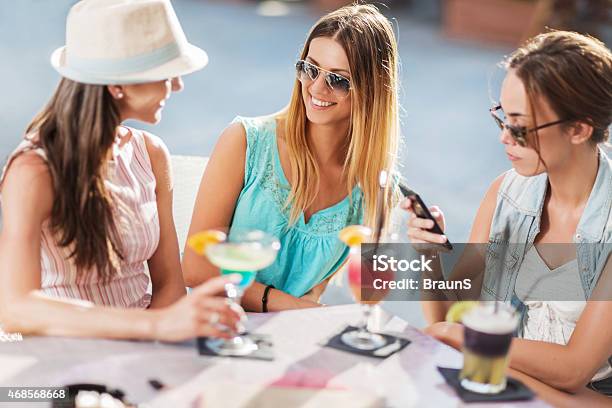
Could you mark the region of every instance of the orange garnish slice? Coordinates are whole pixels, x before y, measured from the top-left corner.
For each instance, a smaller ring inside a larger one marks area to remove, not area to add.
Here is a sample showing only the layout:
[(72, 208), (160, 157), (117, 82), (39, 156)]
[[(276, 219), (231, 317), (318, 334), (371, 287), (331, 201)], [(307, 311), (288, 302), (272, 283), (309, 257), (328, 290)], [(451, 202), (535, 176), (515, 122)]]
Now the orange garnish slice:
[(339, 239), (345, 243), (348, 247), (356, 246), (360, 245), (369, 238), (372, 234), (372, 230), (366, 226), (360, 225), (353, 225), (343, 228), (339, 233)]
[(211, 245), (220, 243), (226, 240), (226, 235), (223, 231), (212, 230), (205, 230), (192, 235), (188, 238), (187, 243), (190, 248), (199, 255), (205, 255), (206, 248)]

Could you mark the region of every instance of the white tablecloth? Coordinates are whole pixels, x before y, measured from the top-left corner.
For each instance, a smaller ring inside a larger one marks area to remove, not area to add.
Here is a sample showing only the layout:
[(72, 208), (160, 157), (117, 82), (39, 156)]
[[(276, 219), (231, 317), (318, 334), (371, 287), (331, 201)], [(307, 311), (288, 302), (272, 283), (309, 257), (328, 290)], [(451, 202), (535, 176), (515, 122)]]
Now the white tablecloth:
[[(29, 337), (20, 342), (0, 343), (0, 386), (56, 386), (80, 382), (102, 383), (126, 391), (128, 400), (139, 403), (147, 401), (147, 406), (165, 408), (188, 407), (210, 384), (231, 383), (236, 394), (264, 389), (274, 381), (315, 383), (335, 389), (348, 389), (383, 398), (387, 407), (453, 407), (463, 405), (451, 388), (446, 385), (435, 366), (460, 367), (462, 362), (460, 353), (409, 326), (403, 320), (380, 311), (374, 315), (373, 326), (384, 331), (400, 333), (413, 342), (403, 350), (384, 360), (358, 356), (338, 350), (320, 347), (322, 343), (349, 323), (356, 324), (361, 314), (357, 304), (266, 314), (251, 314), (249, 324), (252, 331), (271, 334), (275, 345), (275, 361), (269, 361), (199, 356), (194, 342), (175, 344), (151, 342)], [(541, 401), (534, 400), (529, 402), (493, 404), (495, 408), (548, 406)], [(146, 380), (156, 378), (170, 387), (162, 393), (153, 390)], [(469, 404), (479, 407), (485, 404)]]

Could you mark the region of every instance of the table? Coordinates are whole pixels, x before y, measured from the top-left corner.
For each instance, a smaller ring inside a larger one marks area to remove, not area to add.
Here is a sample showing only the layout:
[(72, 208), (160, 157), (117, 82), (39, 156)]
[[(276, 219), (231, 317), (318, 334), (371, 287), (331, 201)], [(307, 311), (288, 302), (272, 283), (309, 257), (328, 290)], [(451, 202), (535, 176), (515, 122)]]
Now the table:
[[(20, 342), (0, 344), (0, 384), (16, 386), (56, 386), (78, 382), (95, 382), (122, 389), (127, 392), (127, 398), (134, 402), (147, 402), (150, 407), (188, 407), (208, 384), (222, 381), (261, 387), (280, 379), (309, 377), (330, 387), (340, 387), (384, 397), (388, 407), (432, 407), (463, 406), (461, 402), (436, 370), (436, 365), (460, 367), (463, 361), (460, 353), (415, 329), (399, 318), (379, 310), (374, 314), (373, 327), (401, 334), (413, 341), (407, 348), (384, 360), (362, 357), (329, 348), (322, 348), (319, 344), (348, 324), (357, 322), (361, 314), (357, 304), (285, 312), (250, 315), (249, 327), (255, 332), (272, 334), (277, 358), (272, 362), (220, 357), (198, 356), (194, 341), (177, 344), (155, 342), (33, 337), (25, 338)], [(539, 398), (528, 402), (493, 404), (497, 408), (516, 407), (525, 408), (550, 406)], [(170, 387), (166, 392), (154, 391), (146, 381), (155, 377)], [(235, 393), (241, 393), (241, 385), (235, 385)], [(480, 408), (486, 404), (470, 404)]]

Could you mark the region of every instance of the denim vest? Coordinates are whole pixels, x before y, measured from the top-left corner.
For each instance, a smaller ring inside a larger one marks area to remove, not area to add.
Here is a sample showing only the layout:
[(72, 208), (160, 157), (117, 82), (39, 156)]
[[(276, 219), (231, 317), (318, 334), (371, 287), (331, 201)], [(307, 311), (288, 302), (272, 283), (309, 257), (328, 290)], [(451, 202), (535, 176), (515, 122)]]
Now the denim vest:
[[(497, 196), (497, 202), (491, 225), (481, 297), (484, 300), (510, 301), (523, 315), (525, 307), (515, 294), (515, 283), (523, 258), (532, 245), (540, 229), (541, 216), (548, 184), (547, 173), (531, 177), (522, 176), (511, 170), (505, 174)], [(582, 285), (586, 299), (589, 299), (610, 254), (612, 239), (612, 162), (600, 148), (598, 172), (586, 206), (582, 215), (573, 239), (577, 249), (577, 261)]]

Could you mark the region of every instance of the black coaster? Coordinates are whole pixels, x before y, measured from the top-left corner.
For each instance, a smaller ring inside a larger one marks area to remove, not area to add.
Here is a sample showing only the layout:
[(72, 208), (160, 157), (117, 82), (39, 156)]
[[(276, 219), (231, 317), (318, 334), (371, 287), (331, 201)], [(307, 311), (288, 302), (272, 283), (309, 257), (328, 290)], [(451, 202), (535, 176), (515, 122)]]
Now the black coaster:
[(255, 359), (271, 361), (274, 360), (273, 344), (270, 335), (254, 333), (246, 333), (245, 336), (247, 336), (257, 344), (258, 348), (250, 354), (242, 356), (229, 356), (217, 354), (212, 350), (207, 347), (206, 342), (209, 339), (205, 337), (198, 337), (197, 342), (198, 350), (200, 355), (240, 358)]
[(410, 340), (382, 333), (377, 333), (384, 337), (387, 343), (378, 349), (370, 350), (363, 350), (357, 349), (345, 344), (341, 339), (341, 336), (345, 333), (350, 331), (357, 330), (357, 328), (349, 325), (340, 332), (327, 341), (323, 346), (345, 351), (352, 353), (370, 357), (379, 358), (383, 359), (388, 357), (401, 350), (411, 343)]
[(535, 394), (521, 382), (510, 377), (507, 378), (507, 386), (505, 390), (497, 394), (482, 394), (473, 392), (465, 389), (461, 386), (459, 378), (460, 369), (437, 367), (447, 383), (454, 389), (463, 402), (469, 403), (472, 402), (493, 402), (512, 401), (529, 400), (533, 398)]

